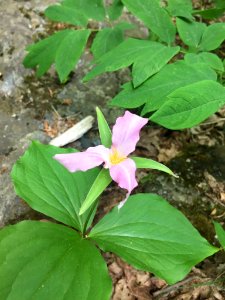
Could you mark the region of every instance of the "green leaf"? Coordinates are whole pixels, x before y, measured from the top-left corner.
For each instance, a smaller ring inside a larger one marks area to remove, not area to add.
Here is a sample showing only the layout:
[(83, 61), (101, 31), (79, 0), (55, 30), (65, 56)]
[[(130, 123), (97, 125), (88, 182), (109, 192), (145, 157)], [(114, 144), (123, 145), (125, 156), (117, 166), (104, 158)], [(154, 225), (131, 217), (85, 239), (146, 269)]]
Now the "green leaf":
[(211, 20), (212, 19), (218, 18), (223, 15), (225, 10), (225, 5), (224, 8), (215, 8), (203, 10), (194, 10), (193, 13), (192, 11), (193, 15), (200, 15), (202, 18)]
[(83, 14), (79, 12), (79, 11), (72, 7), (64, 6), (62, 1), (61, 5), (53, 5), (48, 7), (45, 11), (45, 16), (49, 18), (50, 20), (59, 22), (63, 22), (69, 24), (81, 26), (86, 26), (88, 22), (88, 18)]
[(225, 250), (225, 232), (223, 228), (219, 223), (215, 222), (214, 221), (214, 225), (216, 232), (216, 234), (220, 243)]
[(98, 174), (99, 170), (95, 168), (86, 172), (79, 172), (71, 173), (57, 161), (53, 157), (55, 154), (68, 153), (74, 152), (74, 149), (63, 149), (48, 145), (43, 145), (37, 142), (33, 142), (29, 148), (13, 167), (12, 177), (16, 192), (24, 200), (34, 209), (51, 217), (58, 221), (73, 227), (82, 231), (88, 219), (91, 209), (85, 213), (81, 218), (79, 215), (79, 210), (86, 197), (88, 192), (96, 178)]
[(105, 17), (105, 9), (103, 4), (103, 0), (64, 0), (63, 3), (63, 5), (72, 8), (70, 9), (75, 9), (81, 14), (85, 16), (89, 19), (94, 19), (98, 21), (103, 21)]
[(73, 230), (64, 226), (52, 223), (31, 221), (26, 221), (7, 227), (0, 231), (0, 281), (1, 279), (0, 291), (1, 299), (16, 300), (51, 300), (55, 299), (66, 300), (102, 300), (109, 299), (112, 291), (112, 283), (107, 271), (106, 263), (94, 245), (88, 241), (82, 238)]
[(91, 49), (92, 52), (96, 61), (101, 58), (104, 54), (108, 52), (112, 49), (119, 45), (124, 39), (124, 31), (117, 27), (113, 27), (115, 28), (105, 28), (98, 32), (92, 44)]
[(96, 200), (102, 193), (111, 182), (112, 180), (109, 173), (109, 170), (103, 168), (100, 172), (96, 179), (92, 185), (85, 200), (84, 201), (80, 209), (79, 214), (80, 215), (84, 214), (95, 202)]
[(146, 271), (151, 272), (164, 279), (170, 284), (172, 284), (184, 278), (194, 265), (218, 251), (218, 249), (210, 245), (198, 232), (185, 217), (182, 213), (177, 210), (170, 205), (162, 198), (153, 194), (138, 194), (130, 197), (122, 208), (115, 207), (112, 211), (102, 218), (98, 224), (94, 227), (88, 237), (95, 241), (102, 250), (112, 252), (119, 256), (134, 267)]
[(61, 82), (67, 81), (67, 77), (77, 63), (81, 55), (85, 48), (88, 38), (90, 34), (90, 30), (77, 30), (75, 31), (71, 31), (63, 41), (60, 45), (57, 51), (55, 59), (55, 66)]
[(165, 172), (176, 177), (177, 177), (169, 168), (162, 164), (156, 161), (150, 159), (139, 157), (133, 157), (133, 156), (131, 157), (134, 162), (135, 162), (137, 168), (141, 168), (154, 169)]
[(49, 37), (44, 39), (37, 43), (32, 45), (27, 48), (28, 53), (23, 62), (24, 66), (28, 68), (38, 67), (37, 72), (38, 77), (43, 75), (49, 69), (51, 65), (55, 62), (57, 71), (59, 75), (61, 82), (65, 82), (69, 74), (73, 69), (84, 49), (88, 38), (90, 34), (91, 30), (73, 30), (67, 29), (56, 33)]
[(125, 5), (128, 9), (133, 14), (142, 20), (148, 28), (149, 28), (163, 41), (169, 44), (173, 43), (175, 38), (176, 29), (170, 17), (165, 9), (161, 7), (158, 0), (135, 0), (137, 1), (129, 0), (122, 0)]
[(113, 21), (120, 17), (121, 13), (122, 15), (123, 7), (124, 7), (122, 1), (120, 0), (113, 0), (113, 2), (107, 9), (107, 13), (110, 19), (111, 20)]
[(225, 23), (215, 23), (217, 24), (213, 24), (207, 27), (203, 34), (202, 39), (200, 45), (200, 49), (203, 51), (209, 51), (214, 50), (219, 47), (224, 40), (225, 40)]
[(207, 80), (195, 83), (179, 89), (168, 95), (168, 99), (163, 106), (161, 106), (159, 110), (151, 116), (150, 120), (155, 122), (170, 129), (181, 129), (190, 128), (198, 124), (207, 118), (225, 104), (225, 88), (218, 83), (210, 80)]
[(159, 43), (156, 43), (151, 46), (153, 47), (149, 48), (149, 50), (144, 52), (141, 56), (137, 58), (133, 65), (132, 71), (133, 79), (133, 84), (135, 88), (140, 85), (147, 79), (161, 70), (163, 66), (164, 66), (179, 52), (180, 48), (181, 47), (167, 47)]
[(203, 52), (198, 54), (191, 53), (187, 53), (184, 58), (185, 62), (189, 63), (190, 64), (195, 64), (204, 63), (206, 64), (213, 69), (223, 72), (224, 70), (224, 68), (222, 60), (215, 54), (207, 52)]
[(192, 14), (192, 1), (190, 0), (168, 0), (168, 4), (167, 9), (170, 14), (175, 17), (183, 17), (188, 19), (191, 20), (193, 19)]
[(112, 144), (112, 134), (108, 124), (103, 114), (99, 108), (97, 106), (96, 110), (98, 123), (99, 132), (102, 145), (103, 145), (108, 148), (110, 148)]
[(206, 25), (203, 23), (195, 22), (191, 22), (180, 18), (176, 18), (177, 29), (180, 37), (181, 39), (187, 46), (192, 47), (196, 49), (199, 47), (203, 34), (206, 28)]
[(110, 51), (98, 59), (98, 65), (85, 76), (83, 80), (86, 81), (92, 79), (92, 78), (105, 72), (112, 72), (125, 67), (129, 66), (133, 64), (133, 68), (134, 86), (140, 85), (144, 81), (151, 76), (160, 70), (173, 56), (179, 52), (179, 47), (168, 47), (156, 42), (144, 40), (134, 39), (131, 38), (126, 40)]
[(220, 8), (224, 8), (225, 7), (225, 3), (224, 0), (214, 0), (215, 4), (216, 2), (216, 7)]
[(142, 112), (142, 114), (156, 110), (164, 104), (167, 99), (166, 97), (172, 92), (179, 88), (190, 84), (196, 82), (203, 80), (216, 80), (217, 76), (215, 72), (205, 64), (198, 64), (192, 65), (188, 64), (183, 61), (178, 61), (175, 63), (169, 64), (162, 68), (157, 74), (150, 78), (139, 87), (135, 89), (133, 88), (131, 83), (129, 83), (124, 86), (124, 90), (120, 93), (112, 100), (110, 104), (126, 108), (133, 108), (146, 104)]

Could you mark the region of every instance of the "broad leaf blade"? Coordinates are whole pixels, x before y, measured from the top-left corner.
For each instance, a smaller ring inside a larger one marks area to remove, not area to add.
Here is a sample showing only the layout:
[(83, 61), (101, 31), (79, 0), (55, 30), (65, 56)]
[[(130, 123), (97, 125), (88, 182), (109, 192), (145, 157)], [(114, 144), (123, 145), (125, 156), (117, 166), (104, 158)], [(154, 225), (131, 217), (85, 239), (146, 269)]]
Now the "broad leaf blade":
[(65, 38), (58, 48), (57, 52), (56, 53), (55, 61), (56, 65), (55, 66), (61, 82), (65, 82), (66, 81), (69, 74), (74, 68), (74, 67), (77, 63), (81, 55), (84, 50), (89, 36), (91, 32), (90, 30), (71, 30), (71, 31)]
[(68, 7), (63, 5), (63, 3), (60, 5), (56, 5), (50, 6), (45, 10), (45, 14), (50, 20), (59, 22), (63, 22), (69, 24), (81, 26), (86, 26), (88, 22), (88, 18), (83, 14), (82, 14), (77, 10), (74, 8)]
[(123, 0), (123, 2), (128, 9), (136, 16), (142, 20), (148, 28), (149, 28), (163, 41), (169, 44), (173, 43), (175, 36), (176, 30), (174, 25), (170, 17), (165, 9), (161, 7), (158, 0), (135, 0), (137, 1), (131, 0)]
[(122, 1), (120, 0), (113, 0), (113, 2), (107, 9), (107, 13), (110, 19), (111, 20), (113, 21), (120, 17), (121, 13), (122, 15), (123, 6), (124, 8)]
[(16, 300), (48, 300), (52, 299), (69, 300), (104, 300), (110, 298), (112, 287), (111, 280), (108, 274), (106, 265), (98, 250), (89, 242), (83, 239), (73, 230), (64, 226), (51, 223), (30, 221), (26, 221), (15, 225), (7, 227), (0, 231), (0, 281), (1, 279), (0, 291), (1, 299)]
[(102, 145), (103, 145), (108, 148), (110, 148), (112, 144), (112, 134), (108, 124), (103, 114), (99, 108), (97, 106), (96, 110), (98, 123), (99, 132)]
[(76, 9), (79, 13), (85, 16), (89, 19), (94, 19), (98, 21), (103, 21), (105, 17), (105, 11), (103, 3), (103, 0), (64, 0), (62, 3), (63, 5), (68, 7), (72, 9)]
[(202, 38), (203, 34), (207, 27), (206, 26), (204, 23), (194, 22), (193, 20), (193, 22), (181, 19), (182, 18), (176, 18), (176, 22), (179, 35), (182, 41), (188, 46), (195, 49), (198, 49)]
[[(97, 66), (92, 69), (84, 78), (84, 82), (85, 81), (92, 79), (92, 78), (105, 72), (111, 72), (128, 66), (133, 64), (133, 69), (132, 73), (135, 87), (139, 85), (149, 77), (153, 75), (159, 71), (171, 58), (179, 52), (180, 47), (169, 47), (165, 46), (160, 43), (151, 41), (135, 39), (130, 38), (121, 43), (116, 47), (101, 57), (98, 57), (97, 62)], [(104, 48), (104, 43), (100, 45)]]
[(103, 56), (103, 55), (111, 50), (120, 44), (124, 39), (124, 34), (122, 29), (115, 27), (113, 28), (105, 28), (98, 32), (92, 44), (91, 49), (92, 52), (94, 56), (95, 60), (97, 60)]
[(225, 23), (217, 23), (209, 26), (207, 28), (204, 32), (202, 38), (200, 45), (200, 49), (203, 51), (209, 51), (214, 50), (220, 46), (221, 44), (225, 39)]
[(183, 17), (191, 20), (193, 19), (192, 14), (192, 1), (190, 0), (168, 0), (168, 4), (167, 9), (172, 16), (177, 17)]
[(150, 77), (159, 71), (164, 66), (179, 52), (180, 48), (181, 47), (167, 47), (159, 43), (152, 43), (152, 45), (147, 51), (143, 51), (143, 54), (138, 57), (135, 61), (133, 65), (132, 72), (133, 80), (133, 84), (135, 88), (141, 84)]
[(134, 161), (136, 165), (137, 168), (143, 168), (159, 170), (174, 176), (177, 177), (169, 168), (162, 164), (156, 161), (150, 159), (139, 157), (131, 157)]
[(80, 215), (84, 214), (96, 201), (97, 199), (111, 182), (112, 180), (109, 173), (109, 170), (103, 168), (100, 172), (96, 179), (92, 185), (91, 189), (89, 191), (87, 196), (82, 205), (80, 209), (79, 214)]
[(89, 189), (90, 189), (98, 174), (98, 169), (93, 169), (86, 172), (79, 172), (71, 173), (57, 161), (53, 159), (54, 154), (67, 153), (71, 153), (71, 149), (63, 149), (48, 145), (43, 145), (37, 142), (33, 142), (31, 146), (14, 166), (12, 173), (12, 178), (17, 194), (29, 204), (32, 208), (53, 218), (59, 221), (82, 231), (89, 215), (89, 210), (81, 217), (79, 215), (80, 208), (87, 195)]
[(47, 38), (27, 48), (28, 53), (23, 62), (25, 67), (29, 68), (38, 67), (37, 72), (37, 76), (41, 76), (48, 71), (51, 65), (55, 62), (57, 71), (59, 75), (61, 82), (65, 82), (69, 74), (73, 69), (79, 58), (86, 44), (86, 42), (90, 33), (90, 30), (75, 30), (67, 29), (58, 32)]
[(158, 196), (153, 194), (138, 194), (129, 198), (125, 204), (120, 210), (116, 207), (99, 222), (92, 230), (89, 237), (97, 243), (103, 251), (108, 251), (113, 252), (138, 269), (152, 272), (164, 279), (170, 284), (172, 284), (184, 278), (194, 265), (218, 251), (218, 249), (210, 245), (198, 232), (185, 217), (183, 214), (168, 204), (165, 200)]
[(207, 19), (211, 19), (218, 18), (224, 14), (225, 10), (225, 5), (224, 8), (215, 8), (203, 10), (195, 10), (193, 11), (193, 15), (200, 15), (202, 18)]
[(158, 111), (152, 115), (150, 119), (155, 122), (170, 129), (181, 129), (190, 128), (198, 124), (207, 118), (225, 104), (225, 88), (218, 83), (213, 81), (206, 80), (204, 81), (198, 82), (179, 89), (169, 95), (167, 100), (164, 105), (160, 107)]
[(191, 53), (187, 53), (184, 58), (187, 63), (191, 64), (195, 64), (204, 63), (211, 67), (213, 69), (223, 72), (224, 70), (223, 62), (222, 61), (216, 54), (207, 52), (203, 52), (198, 54)]
[(225, 232), (223, 228), (219, 223), (215, 222), (214, 221), (214, 225), (216, 232), (216, 234), (221, 245), (225, 250)]
[(142, 113), (143, 114), (156, 110), (163, 105), (166, 101), (169, 94), (179, 88), (190, 84), (196, 82), (203, 80), (217, 80), (217, 76), (215, 72), (210, 68), (204, 64), (198, 64), (192, 65), (188, 64), (183, 61), (179, 61), (173, 64), (169, 64), (164, 67), (155, 75), (150, 78), (139, 87), (135, 89), (133, 88), (131, 83), (129, 83), (124, 86), (124, 90), (120, 93), (112, 100), (110, 104), (126, 108), (133, 108), (138, 107), (146, 103)]

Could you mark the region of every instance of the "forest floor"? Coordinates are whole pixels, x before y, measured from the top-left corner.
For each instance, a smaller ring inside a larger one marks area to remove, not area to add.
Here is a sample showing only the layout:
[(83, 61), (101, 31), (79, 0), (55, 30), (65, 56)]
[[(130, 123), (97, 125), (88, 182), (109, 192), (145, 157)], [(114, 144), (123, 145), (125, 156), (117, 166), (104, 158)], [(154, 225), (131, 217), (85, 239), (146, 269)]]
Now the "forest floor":
[[(22, 62), (26, 46), (41, 37), (46, 36), (49, 31), (53, 30), (53, 25), (43, 18), (43, 10), (56, 0), (35, 0), (29, 1), (1, 0), (0, 19), (0, 137), (0, 227), (26, 219), (42, 219), (47, 217), (33, 211), (20, 199), (15, 195), (10, 178), (10, 172), (13, 164), (22, 155), (32, 139), (38, 139), (46, 144), (53, 138), (88, 115), (95, 116), (95, 106), (101, 107), (111, 126), (122, 111), (108, 106), (106, 102), (119, 92), (121, 84), (129, 80), (129, 70), (105, 74), (85, 84), (81, 82), (89, 67), (91, 57), (88, 51), (84, 54), (76, 70), (67, 84), (61, 86), (53, 69), (46, 75), (40, 79), (35, 78), (34, 71), (23, 68)], [(139, 186), (134, 192), (158, 193), (183, 212), (204, 237), (217, 246), (212, 220), (219, 221), (222, 225), (225, 221), (225, 108), (220, 111), (198, 126), (188, 130), (178, 131), (171, 131), (151, 123), (143, 130), (140, 141), (136, 150), (136, 154), (154, 159), (165, 164), (179, 175), (178, 179), (157, 172), (147, 171), (138, 171)], [(105, 259), (108, 265), (114, 286), (112, 300), (143, 300), (158, 299), (165, 300), (169, 299), (184, 300), (212, 299), (220, 300), (225, 299), (225, 252), (220, 252), (193, 268), (190, 274), (182, 281), (170, 287), (162, 280), (149, 273), (136, 270), (111, 253), (104, 254)], [(96, 216), (95, 222), (124, 198), (124, 193), (113, 184), (104, 193)], [(80, 150), (99, 143), (97, 126), (95, 122), (92, 129), (79, 140), (70, 145)], [(142, 30), (133, 33), (142, 35), (146, 32)]]

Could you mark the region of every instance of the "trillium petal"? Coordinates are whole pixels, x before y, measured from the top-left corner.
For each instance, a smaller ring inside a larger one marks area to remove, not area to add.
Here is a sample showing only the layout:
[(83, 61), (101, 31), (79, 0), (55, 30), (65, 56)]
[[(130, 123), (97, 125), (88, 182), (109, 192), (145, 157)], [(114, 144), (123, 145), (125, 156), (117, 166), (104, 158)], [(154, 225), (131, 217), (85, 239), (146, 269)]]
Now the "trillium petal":
[(124, 116), (117, 118), (117, 120), (113, 128), (112, 132), (112, 145), (120, 152), (124, 155), (126, 155), (126, 156), (135, 150), (136, 145), (140, 137), (139, 133), (142, 127), (147, 124), (148, 120), (148, 119), (140, 117), (127, 111), (126, 111), (124, 115)]
[(132, 193), (131, 192), (138, 184), (135, 177), (136, 167), (135, 163), (132, 159), (128, 158), (127, 158), (120, 163), (112, 166), (109, 168), (110, 174), (110, 175), (115, 182), (118, 183), (119, 187), (128, 190), (128, 194)]
[(111, 151), (102, 145), (98, 145), (100, 146), (92, 147), (88, 148), (86, 151), (66, 154), (58, 154), (54, 156), (54, 158), (67, 168), (70, 172), (81, 171), (86, 171), (90, 169), (100, 165), (103, 163), (108, 163), (109, 157), (109, 151)]

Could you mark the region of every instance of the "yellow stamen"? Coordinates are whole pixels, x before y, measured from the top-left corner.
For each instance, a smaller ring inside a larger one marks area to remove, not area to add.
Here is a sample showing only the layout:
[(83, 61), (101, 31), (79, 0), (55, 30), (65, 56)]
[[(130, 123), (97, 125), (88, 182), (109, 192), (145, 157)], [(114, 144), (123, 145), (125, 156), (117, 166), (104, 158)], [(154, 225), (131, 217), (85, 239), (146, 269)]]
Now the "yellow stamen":
[(120, 153), (118, 151), (116, 148), (112, 148), (112, 151), (110, 155), (110, 162), (113, 166), (114, 165), (118, 164), (126, 159), (127, 158)]

